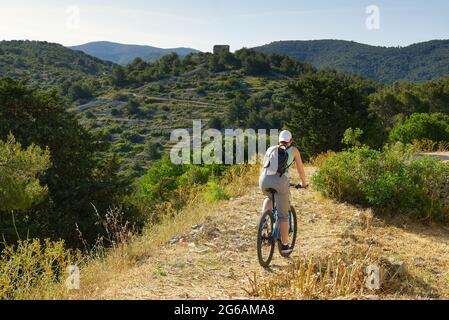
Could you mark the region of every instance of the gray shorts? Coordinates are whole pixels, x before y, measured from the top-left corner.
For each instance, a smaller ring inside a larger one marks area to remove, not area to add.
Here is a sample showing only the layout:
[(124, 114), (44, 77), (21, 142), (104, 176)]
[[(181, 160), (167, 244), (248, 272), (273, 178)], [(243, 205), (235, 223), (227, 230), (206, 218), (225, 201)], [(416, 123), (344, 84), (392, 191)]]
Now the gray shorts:
[(271, 200), (271, 193), (266, 190), (271, 189), (269, 188), (276, 190), (275, 198), (276, 206), (279, 218), (282, 222), (288, 220), (288, 215), (290, 207), (290, 199), (289, 181), (288, 177), (284, 175), (280, 177), (279, 175), (266, 175), (262, 174), (259, 178), (259, 186), (263, 193)]

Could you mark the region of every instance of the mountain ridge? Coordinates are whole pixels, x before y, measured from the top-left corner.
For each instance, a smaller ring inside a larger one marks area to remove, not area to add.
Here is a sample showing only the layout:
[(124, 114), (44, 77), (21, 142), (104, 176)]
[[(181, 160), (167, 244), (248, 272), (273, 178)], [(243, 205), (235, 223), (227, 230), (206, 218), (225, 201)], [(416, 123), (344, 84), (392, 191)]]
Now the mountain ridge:
[(158, 59), (164, 55), (174, 52), (181, 56), (200, 51), (192, 48), (183, 47), (169, 48), (160, 48), (147, 45), (125, 44), (107, 41), (96, 41), (74, 46), (68, 46), (67, 48), (74, 50), (83, 52), (90, 55), (103, 60), (112, 62), (123, 65), (131, 62), (138, 57), (149, 61)]
[(433, 40), (416, 43), (403, 47), (392, 47), (374, 46), (353, 41), (326, 39), (321, 40), (288, 40), (272, 42), (268, 44), (252, 48), (257, 51), (268, 53), (286, 54), (303, 62), (307, 62), (318, 68), (335, 68), (348, 73), (360, 75), (370, 79), (388, 83), (399, 81), (420, 82), (449, 75), (449, 40)]

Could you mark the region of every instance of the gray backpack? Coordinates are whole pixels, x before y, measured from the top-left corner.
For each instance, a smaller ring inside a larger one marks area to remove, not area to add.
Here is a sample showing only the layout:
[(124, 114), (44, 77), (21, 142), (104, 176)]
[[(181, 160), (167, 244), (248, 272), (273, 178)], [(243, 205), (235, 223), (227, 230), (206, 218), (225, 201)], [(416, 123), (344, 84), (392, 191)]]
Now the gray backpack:
[(291, 147), (279, 146), (273, 146), (275, 147), (270, 147), (267, 151), (265, 155), (263, 168), (264, 168), (267, 175), (273, 175), (280, 174), (281, 177), (285, 173), (289, 166), (288, 161), (289, 156), (287, 150)]

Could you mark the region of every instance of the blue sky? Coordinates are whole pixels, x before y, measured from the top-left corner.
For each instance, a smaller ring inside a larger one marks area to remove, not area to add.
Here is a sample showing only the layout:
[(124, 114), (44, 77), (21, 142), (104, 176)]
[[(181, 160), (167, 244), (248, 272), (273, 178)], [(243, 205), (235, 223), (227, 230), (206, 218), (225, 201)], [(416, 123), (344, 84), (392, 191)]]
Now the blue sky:
[[(230, 44), (233, 50), (260, 45), (279, 40), (341, 39), (382, 46), (403, 46), (418, 42), (434, 39), (449, 39), (449, 1), (437, 0), (367, 0), (320, 0), (308, 1), (279, 0), (275, 1), (259, 0), (168, 0), (160, 1), (146, 0), (110, 1), (92, 0), (2, 0), (0, 6), (0, 40), (19, 39), (44, 40), (69, 45), (75, 45), (91, 41), (104, 40), (134, 44), (143, 44), (167, 48), (180, 46), (191, 47), (209, 52), (214, 44)], [(370, 14), (366, 13), (366, 8), (372, 5), (379, 7), (379, 29), (367, 29), (366, 21)]]

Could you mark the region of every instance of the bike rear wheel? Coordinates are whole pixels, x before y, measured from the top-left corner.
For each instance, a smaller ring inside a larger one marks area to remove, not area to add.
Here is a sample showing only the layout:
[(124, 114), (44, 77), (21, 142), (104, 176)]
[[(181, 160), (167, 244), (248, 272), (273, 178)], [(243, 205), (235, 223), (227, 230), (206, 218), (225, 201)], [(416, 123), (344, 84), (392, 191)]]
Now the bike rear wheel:
[(269, 266), (273, 256), (275, 245), (275, 240), (273, 236), (273, 232), (274, 224), (273, 216), (271, 211), (267, 211), (262, 214), (260, 219), (258, 228), (257, 237), (257, 253), (259, 262), (261, 266), (265, 268)]
[[(293, 206), (290, 207), (289, 218), (290, 223), (289, 230), (289, 246), (293, 249), (295, 245), (296, 241), (297, 233), (297, 217), (296, 212)], [(282, 250), (282, 244), (279, 238), (278, 245), (279, 253), (284, 257), (289, 257), (293, 251), (287, 254), (283, 254), (281, 250)]]

